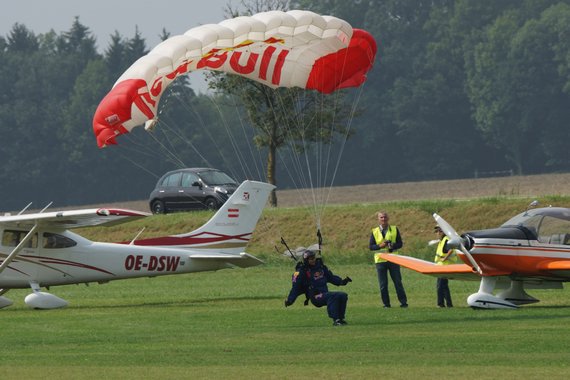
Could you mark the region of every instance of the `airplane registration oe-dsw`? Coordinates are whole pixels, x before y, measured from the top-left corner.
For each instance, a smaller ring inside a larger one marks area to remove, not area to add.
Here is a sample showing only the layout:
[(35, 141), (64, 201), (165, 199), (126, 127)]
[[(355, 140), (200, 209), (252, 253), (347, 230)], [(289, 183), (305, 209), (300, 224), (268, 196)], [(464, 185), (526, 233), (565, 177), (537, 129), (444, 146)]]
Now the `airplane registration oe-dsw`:
[(111, 226), (152, 215), (144, 212), (119, 209), (90, 209), (0, 216), (0, 233), (2, 237), (0, 248), (0, 308), (12, 305), (12, 301), (3, 296), (10, 289), (31, 288), (32, 293), (25, 297), (25, 302), (30, 308), (45, 309), (61, 308), (67, 305), (66, 301), (52, 294), (42, 291), (40, 287), (93, 282), (104, 283), (113, 280), (208, 271), (237, 267), (245, 268), (262, 264), (261, 260), (244, 252), (274, 185), (245, 180), (209, 221), (197, 230), (184, 234), (139, 240), (123, 243), (93, 242), (69, 230), (93, 226)]
[[(460, 236), (446, 221), (437, 214), (433, 214), (437, 223), (449, 239), (448, 245), (456, 249), (464, 264), (437, 265), (433, 263), (415, 258), (385, 253), (381, 254), (384, 259), (421, 273), (437, 277), (462, 280), (480, 280), (479, 291), (469, 296), (467, 300), (468, 305), (474, 308), (515, 308), (522, 305), (540, 301), (526, 293), (524, 289), (562, 289), (564, 282), (570, 281), (570, 208), (549, 207), (528, 210), (510, 219), (498, 228), (468, 232)], [(495, 289), (505, 289), (495, 295), (493, 293)]]

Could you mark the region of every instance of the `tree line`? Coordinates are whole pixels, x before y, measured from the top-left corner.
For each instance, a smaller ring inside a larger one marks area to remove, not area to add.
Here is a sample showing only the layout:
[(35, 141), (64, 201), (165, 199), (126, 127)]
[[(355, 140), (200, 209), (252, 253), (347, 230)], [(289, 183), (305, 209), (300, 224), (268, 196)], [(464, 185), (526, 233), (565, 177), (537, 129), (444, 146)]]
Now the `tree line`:
[[(340, 185), (473, 177), (477, 173), (510, 171), (519, 175), (570, 170), (570, 156), (565, 144), (569, 137), (570, 45), (570, 1), (538, 0), (440, 0), (298, 1), (291, 1), (288, 7), (307, 9), (347, 20), (353, 27), (365, 29), (376, 38), (379, 48), (376, 62), (363, 88), (358, 115), (351, 123), (352, 133), (346, 145), (334, 184)], [(246, 151), (252, 138), (235, 119), (235, 99), (225, 93), (196, 94), (192, 89), (193, 78), (180, 80), (161, 101), (165, 106), (160, 116), (164, 126), (153, 134), (137, 131), (119, 142), (120, 146), (98, 150), (90, 126), (96, 106), (127, 67), (150, 50), (138, 30), (131, 39), (114, 33), (104, 52), (99, 52), (91, 31), (76, 18), (67, 32), (38, 34), (17, 23), (6, 36), (0, 36), (0, 191), (3, 209), (18, 209), (33, 200), (36, 204), (55, 200), (57, 206), (145, 199), (162, 172), (182, 166), (216, 166), (243, 180), (248, 175), (242, 160), (231, 159), (232, 152)], [(282, 168), (277, 167), (279, 188), (292, 186)], [(163, 39), (169, 35), (165, 27)]]

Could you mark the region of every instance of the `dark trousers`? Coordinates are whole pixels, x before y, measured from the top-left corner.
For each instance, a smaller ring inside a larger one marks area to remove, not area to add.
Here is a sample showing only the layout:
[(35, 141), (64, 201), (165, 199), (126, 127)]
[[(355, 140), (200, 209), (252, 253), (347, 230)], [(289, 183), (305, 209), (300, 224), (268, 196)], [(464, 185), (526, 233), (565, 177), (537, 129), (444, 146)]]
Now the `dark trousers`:
[(394, 284), (398, 299), (401, 305), (407, 305), (407, 297), (404, 288), (402, 284), (402, 279), (399, 265), (389, 262), (382, 262), (376, 264), (376, 268), (379, 282), (381, 298), (384, 306), (391, 306), (389, 294), (388, 289), (388, 280), (387, 276), (389, 272), (391, 278)]
[(340, 319), (345, 320), (345, 315), (348, 297), (347, 293), (341, 292), (328, 292), (320, 295), (323, 296), (312, 300), (313, 304), (318, 307), (327, 306), (327, 310), (328, 316), (334, 320)]
[(449, 280), (444, 278), (437, 278), (437, 305), (441, 307), (447, 306), (448, 307), (453, 307), (450, 291), (448, 284)]

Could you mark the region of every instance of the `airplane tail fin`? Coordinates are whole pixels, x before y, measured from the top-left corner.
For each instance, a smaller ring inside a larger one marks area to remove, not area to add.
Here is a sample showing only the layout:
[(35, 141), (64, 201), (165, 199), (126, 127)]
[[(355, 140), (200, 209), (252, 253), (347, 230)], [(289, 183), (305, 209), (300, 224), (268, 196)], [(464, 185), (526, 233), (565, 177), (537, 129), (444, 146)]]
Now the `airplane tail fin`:
[(135, 241), (134, 245), (148, 245), (178, 248), (197, 249), (207, 253), (208, 251), (236, 255), (243, 253), (250, 239), (268, 199), (270, 193), (276, 186), (261, 182), (247, 180), (243, 182), (208, 222), (201, 227), (191, 232), (177, 235)]

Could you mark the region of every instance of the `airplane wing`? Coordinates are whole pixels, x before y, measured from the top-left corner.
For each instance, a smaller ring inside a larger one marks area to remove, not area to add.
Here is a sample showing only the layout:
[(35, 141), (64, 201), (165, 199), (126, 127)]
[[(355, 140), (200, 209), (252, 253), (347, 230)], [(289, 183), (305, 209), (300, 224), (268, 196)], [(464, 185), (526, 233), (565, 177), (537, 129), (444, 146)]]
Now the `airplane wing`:
[(100, 208), (98, 209), (91, 209), (60, 211), (41, 213), (34, 213), (18, 215), (10, 215), (0, 216), (0, 224), (8, 227), (31, 228), (35, 226), (69, 229), (96, 226), (111, 226), (131, 221), (151, 215), (150, 213), (124, 209)]
[(481, 278), (477, 272), (474, 272), (472, 268), (465, 264), (436, 265), (435, 263), (407, 256), (406, 256), (383, 253), (379, 256), (388, 261), (402, 266), (420, 273), (437, 277), (460, 280), (475, 280), (479, 281)]
[(263, 261), (249, 254), (242, 252), (239, 256), (235, 255), (206, 254), (202, 253), (198, 254), (191, 254), (189, 257), (193, 260), (199, 261), (203, 260), (209, 262), (215, 261), (221, 264), (227, 263), (231, 266), (236, 266), (244, 268), (260, 265), (264, 263)]

